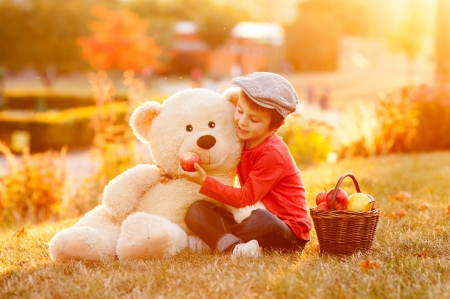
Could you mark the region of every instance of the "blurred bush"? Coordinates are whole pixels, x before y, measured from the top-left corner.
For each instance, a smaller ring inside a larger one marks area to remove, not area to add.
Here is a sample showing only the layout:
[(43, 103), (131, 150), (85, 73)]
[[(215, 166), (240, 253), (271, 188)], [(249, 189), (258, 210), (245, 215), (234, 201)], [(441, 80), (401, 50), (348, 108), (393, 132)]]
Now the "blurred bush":
[[(53, 149), (58, 150), (65, 146), (70, 149), (85, 148), (93, 145), (94, 134), (94, 130), (91, 125), (91, 120), (96, 113), (97, 108), (93, 106), (88, 107), (74, 108), (60, 111), (33, 112), (31, 111), (0, 111), (0, 139), (16, 152), (22, 149), (12, 146), (14, 133), (18, 131), (27, 132), (30, 140), (27, 146), (32, 153)], [(123, 120), (127, 110), (127, 104), (123, 102), (119, 102), (100, 109), (112, 111), (117, 117), (117, 121)]]
[(287, 145), (296, 163), (300, 165), (305, 165), (312, 164), (326, 160), (331, 150), (331, 136), (332, 128), (325, 123), (320, 121), (308, 120), (300, 114), (291, 114), (288, 118), (285, 124), (278, 130), (277, 134), (283, 138), (283, 140)]
[(414, 103), (416, 111), (416, 117), (418, 124), (411, 142), (411, 148), (415, 151), (420, 152), (442, 150), (450, 150), (450, 140), (449, 136), (450, 128), (450, 85), (440, 85), (429, 87), (422, 85), (417, 89), (412, 91), (409, 97), (411, 102)]
[[(38, 111), (40, 112), (48, 110), (61, 110), (95, 105), (95, 100), (91, 97), (84, 97), (72, 95), (52, 94), (4, 94), (2, 103), (0, 101), (0, 110), (21, 110)], [(115, 96), (115, 102), (126, 102), (128, 97), (121, 95), (123, 96)]]
[(443, 85), (429, 87), (425, 85), (417, 87), (404, 87), (397, 97), (384, 95), (373, 106), (368, 104), (355, 105), (351, 113), (347, 112), (342, 118), (342, 122), (334, 128), (333, 136), (336, 137), (337, 143), (333, 149), (337, 151), (339, 157), (382, 155), (394, 153), (401, 153), (424, 152), (443, 150), (450, 150), (450, 140), (447, 135), (450, 130), (450, 87)]
[(92, 158), (92, 162), (97, 166), (93, 173), (83, 181), (72, 201), (73, 208), (72, 210), (73, 216), (82, 215), (96, 206), (101, 203), (103, 190), (110, 180), (114, 178), (128, 169), (142, 162), (142, 158), (137, 152), (137, 139), (128, 124), (130, 116), (132, 112), (140, 101), (139, 100), (145, 92), (145, 86), (142, 80), (134, 77), (134, 72), (128, 71), (124, 73), (124, 83), (128, 88), (128, 100), (125, 104), (123, 113), (115, 113), (104, 108), (113, 104), (115, 90), (111, 80), (107, 76), (105, 72), (101, 72), (89, 75), (89, 81), (92, 89), (95, 95), (96, 105), (95, 113), (92, 115), (91, 122), (94, 133), (93, 145), (90, 152)]
[(417, 129), (419, 124), (417, 116), (420, 110), (414, 101), (411, 100), (409, 89), (405, 87), (401, 89), (400, 97), (397, 99), (391, 96), (382, 96), (377, 106), (376, 110), (379, 126), (375, 139), (376, 149), (376, 154), (383, 154), (409, 152), (417, 150), (412, 143), (413, 140), (417, 134)]
[(67, 183), (67, 170), (65, 157), (66, 153), (65, 147), (59, 152), (48, 151), (41, 154), (32, 155), (25, 149), (20, 158), (15, 157), (4, 143), (0, 142), (0, 154), (5, 155), (8, 163), (7, 173), (2, 173), (0, 168), (0, 227), (9, 227), (13, 225), (18, 225), (28, 222), (36, 223), (46, 220), (57, 219), (60, 215), (62, 203), (68, 199), (70, 189)]

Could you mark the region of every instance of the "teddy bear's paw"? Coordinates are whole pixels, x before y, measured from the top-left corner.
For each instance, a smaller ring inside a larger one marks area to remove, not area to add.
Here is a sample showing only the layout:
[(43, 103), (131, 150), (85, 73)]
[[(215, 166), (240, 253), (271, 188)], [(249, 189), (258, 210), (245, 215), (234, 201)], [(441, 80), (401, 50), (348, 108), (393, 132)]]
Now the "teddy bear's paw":
[(75, 260), (75, 261), (92, 262), (100, 262), (102, 258), (114, 258), (115, 256), (114, 252), (108, 253), (108, 249), (104, 248), (106, 250), (101, 250), (101, 248), (97, 248), (97, 245), (101, 247), (108, 243), (98, 231), (88, 227), (80, 227), (76, 228), (70, 228), (62, 231), (55, 235), (49, 244), (50, 257), (54, 262), (66, 263)]
[(172, 255), (182, 250), (187, 247), (187, 235), (180, 227), (162, 217), (151, 215), (141, 212), (129, 216), (122, 225), (122, 229), (116, 249), (119, 259), (152, 259)]
[(260, 209), (266, 209), (265, 205), (261, 202), (257, 202), (256, 204), (242, 208), (237, 209), (233, 208), (232, 212), (235, 220), (237, 223), (240, 223), (245, 219), (251, 214), (253, 210)]
[(212, 251), (212, 249), (204, 242), (198, 237), (196, 236), (188, 236), (188, 246), (189, 250), (199, 252), (207, 253), (211, 253)]

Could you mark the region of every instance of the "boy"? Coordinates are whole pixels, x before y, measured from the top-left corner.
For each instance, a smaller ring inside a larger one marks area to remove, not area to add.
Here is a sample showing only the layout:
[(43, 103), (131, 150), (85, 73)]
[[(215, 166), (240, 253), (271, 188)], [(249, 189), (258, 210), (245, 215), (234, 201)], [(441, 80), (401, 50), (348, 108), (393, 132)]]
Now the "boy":
[(239, 224), (235, 222), (231, 213), (208, 201), (197, 201), (190, 206), (185, 219), (187, 226), (210, 247), (221, 252), (230, 252), (234, 256), (260, 256), (262, 248), (273, 249), (285, 251), (302, 250), (310, 238), (311, 222), (307, 213), (308, 208), (305, 196), (305, 190), (297, 167), (285, 143), (275, 133), (289, 114), (295, 111), (298, 100), (297, 94), (291, 84), (281, 76), (274, 73), (264, 72), (256, 72), (248, 75), (235, 78), (231, 83), (240, 87), (239, 98), (234, 116), (238, 137), (244, 141), (244, 147), (238, 169), (238, 175), (241, 188), (225, 185), (207, 176), (205, 171), (195, 163), (196, 172), (186, 172), (179, 166), (179, 175), (201, 186), (199, 192), (220, 202), (239, 208), (254, 204), (259, 201), (265, 204), (267, 210), (257, 209), (252, 211), (251, 215)]

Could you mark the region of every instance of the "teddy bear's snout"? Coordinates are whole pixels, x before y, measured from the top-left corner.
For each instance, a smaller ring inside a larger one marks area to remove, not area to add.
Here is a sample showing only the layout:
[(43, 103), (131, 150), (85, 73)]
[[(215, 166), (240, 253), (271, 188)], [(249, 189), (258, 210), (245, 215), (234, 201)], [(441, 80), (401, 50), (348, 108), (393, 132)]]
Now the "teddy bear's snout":
[(205, 136), (201, 136), (197, 141), (197, 144), (199, 147), (207, 150), (213, 147), (216, 143), (216, 138), (210, 135), (203, 135)]

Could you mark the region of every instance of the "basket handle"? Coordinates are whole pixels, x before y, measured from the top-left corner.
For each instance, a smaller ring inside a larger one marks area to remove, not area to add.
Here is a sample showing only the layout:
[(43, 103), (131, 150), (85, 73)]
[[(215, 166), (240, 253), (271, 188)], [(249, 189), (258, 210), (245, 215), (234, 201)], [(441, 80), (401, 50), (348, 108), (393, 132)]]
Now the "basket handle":
[(357, 193), (361, 193), (359, 185), (356, 179), (353, 174), (349, 173), (344, 173), (339, 179), (337, 182), (332, 194), (332, 197), (330, 206), (330, 210), (334, 210), (334, 205), (337, 192), (342, 182), (346, 177), (350, 177), (352, 180), (355, 186)]

